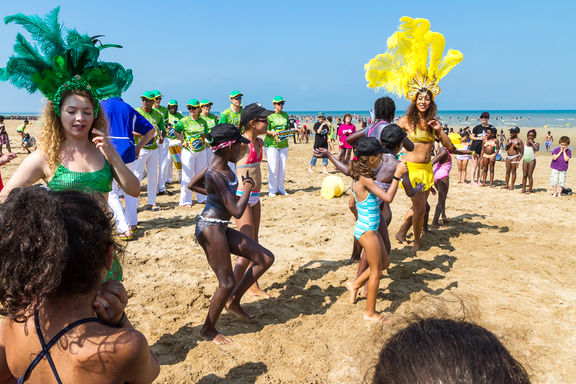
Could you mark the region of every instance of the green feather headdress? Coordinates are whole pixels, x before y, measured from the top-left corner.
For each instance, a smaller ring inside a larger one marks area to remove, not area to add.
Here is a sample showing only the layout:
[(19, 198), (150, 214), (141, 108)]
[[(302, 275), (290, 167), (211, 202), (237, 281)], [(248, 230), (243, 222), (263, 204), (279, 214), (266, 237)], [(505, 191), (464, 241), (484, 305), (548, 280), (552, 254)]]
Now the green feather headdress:
[[(97, 99), (121, 95), (131, 85), (133, 78), (132, 71), (117, 63), (98, 61), (101, 50), (112, 47), (121, 48), (123, 46), (112, 44), (102, 44), (99, 39), (102, 35), (93, 36), (83, 35), (74, 29), (65, 31), (63, 27), (58, 21), (60, 6), (51, 11), (44, 17), (19, 14), (9, 16), (4, 19), (5, 24), (12, 23), (21, 25), (31, 36), (37, 45), (32, 45), (21, 33), (17, 33), (14, 54), (10, 58), (5, 68), (0, 68), (0, 80), (8, 81), (18, 88), (23, 88), (32, 93), (39, 91), (53, 101), (55, 113), (59, 116), (61, 96), (64, 91), (72, 89), (86, 89)], [(94, 111), (97, 116), (98, 107)]]

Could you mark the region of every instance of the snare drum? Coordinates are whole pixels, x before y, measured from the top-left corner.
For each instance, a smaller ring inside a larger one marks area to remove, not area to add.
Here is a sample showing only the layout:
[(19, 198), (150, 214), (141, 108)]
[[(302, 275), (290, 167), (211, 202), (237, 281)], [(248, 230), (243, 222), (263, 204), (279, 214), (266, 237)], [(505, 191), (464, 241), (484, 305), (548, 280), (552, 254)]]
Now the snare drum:
[(181, 155), (182, 148), (180, 140), (170, 139), (169, 140), (169, 151), (175, 166), (177, 170), (182, 170)]

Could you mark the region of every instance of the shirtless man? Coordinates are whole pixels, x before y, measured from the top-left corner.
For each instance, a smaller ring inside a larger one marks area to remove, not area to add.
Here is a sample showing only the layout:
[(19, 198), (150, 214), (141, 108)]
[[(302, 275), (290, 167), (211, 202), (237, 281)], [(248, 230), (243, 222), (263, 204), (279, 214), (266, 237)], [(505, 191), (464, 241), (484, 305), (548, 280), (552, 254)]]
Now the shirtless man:
[(510, 137), (507, 141), (505, 147), (507, 152), (506, 167), (505, 186), (501, 189), (506, 189), (513, 190), (516, 178), (516, 172), (518, 165), (522, 159), (523, 153), (523, 149), (524, 145), (522, 141), (518, 136), (520, 131), (519, 127), (514, 127), (510, 129)]

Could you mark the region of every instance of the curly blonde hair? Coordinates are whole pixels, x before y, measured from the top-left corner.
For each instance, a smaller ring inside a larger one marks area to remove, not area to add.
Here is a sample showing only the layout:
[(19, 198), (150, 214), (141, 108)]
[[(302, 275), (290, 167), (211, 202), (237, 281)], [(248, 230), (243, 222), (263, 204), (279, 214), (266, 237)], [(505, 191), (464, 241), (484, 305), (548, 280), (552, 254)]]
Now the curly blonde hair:
[[(60, 117), (56, 115), (53, 107), (53, 103), (50, 99), (44, 109), (41, 119), (42, 123), (42, 128), (39, 140), (39, 146), (46, 156), (50, 170), (54, 173), (60, 162), (60, 153), (62, 145), (65, 139), (64, 130)], [(90, 129), (89, 140), (93, 138), (92, 130), (95, 128), (102, 131), (107, 135), (107, 120), (100, 106), (98, 115), (94, 119), (93, 123)], [(61, 104), (64, 104), (65, 99), (72, 94), (87, 97), (93, 107), (100, 101), (94, 99), (90, 92), (86, 90), (70, 90), (63, 93)]]

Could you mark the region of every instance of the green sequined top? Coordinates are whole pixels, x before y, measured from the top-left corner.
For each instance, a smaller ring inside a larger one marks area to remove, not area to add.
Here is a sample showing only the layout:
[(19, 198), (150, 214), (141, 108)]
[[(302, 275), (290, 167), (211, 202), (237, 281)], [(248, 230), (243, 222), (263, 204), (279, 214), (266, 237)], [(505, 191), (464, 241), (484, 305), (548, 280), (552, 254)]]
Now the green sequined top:
[(113, 179), (112, 170), (107, 160), (105, 160), (105, 163), (102, 169), (94, 172), (80, 172), (70, 171), (61, 164), (60, 163), (54, 175), (47, 185), (51, 190), (58, 191), (71, 190), (89, 193), (107, 193), (111, 191), (112, 179)]

